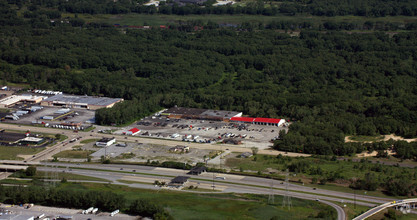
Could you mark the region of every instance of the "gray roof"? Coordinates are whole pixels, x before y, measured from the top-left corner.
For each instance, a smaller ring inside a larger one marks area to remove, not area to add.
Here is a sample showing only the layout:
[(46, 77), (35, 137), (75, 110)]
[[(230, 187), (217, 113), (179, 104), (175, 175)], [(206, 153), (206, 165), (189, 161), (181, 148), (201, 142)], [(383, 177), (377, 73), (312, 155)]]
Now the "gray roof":
[(67, 95), (63, 94), (59, 94), (54, 96), (53, 96), (46, 99), (44, 101), (52, 102), (56, 102), (75, 103), (84, 104), (102, 106), (106, 106), (122, 100), (121, 98), (115, 98), (101, 97), (83, 96)]
[(183, 183), (187, 182), (187, 180), (191, 177), (183, 176), (179, 176), (175, 177), (175, 178), (171, 180), (171, 183), (183, 184)]
[(174, 107), (173, 107), (163, 112), (168, 114), (185, 115), (203, 116), (208, 117), (213, 117), (230, 118), (235, 116), (241, 113), (241, 112), (232, 111), (218, 110), (201, 109), (195, 108)]

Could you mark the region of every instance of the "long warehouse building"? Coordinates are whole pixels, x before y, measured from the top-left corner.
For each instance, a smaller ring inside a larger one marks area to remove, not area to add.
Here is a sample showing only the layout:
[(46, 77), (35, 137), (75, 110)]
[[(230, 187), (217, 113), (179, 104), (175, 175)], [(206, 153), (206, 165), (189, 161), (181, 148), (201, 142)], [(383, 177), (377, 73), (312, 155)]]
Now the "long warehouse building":
[(125, 99), (121, 98), (115, 98), (101, 97), (83, 96), (69, 95), (61, 94), (53, 96), (41, 101), (41, 106), (53, 106), (71, 108), (77, 108), (94, 110), (102, 108), (109, 108), (113, 107), (116, 103), (121, 102)]
[(223, 120), (227, 120), (233, 117), (237, 117), (242, 116), (242, 112), (229, 111), (219, 110), (201, 109), (195, 108), (173, 107), (163, 112), (162, 111), (162, 115), (165, 115), (171, 118), (178, 118), (193, 119), (212, 120), (216, 120), (220, 121)]

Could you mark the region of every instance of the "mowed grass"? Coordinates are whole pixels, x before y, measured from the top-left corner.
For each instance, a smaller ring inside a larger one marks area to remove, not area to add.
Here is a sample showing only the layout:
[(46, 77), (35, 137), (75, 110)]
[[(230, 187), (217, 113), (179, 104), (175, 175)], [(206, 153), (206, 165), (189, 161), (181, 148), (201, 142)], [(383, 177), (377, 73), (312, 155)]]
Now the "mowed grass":
[(63, 158), (73, 158), (78, 159), (87, 158), (91, 152), (90, 151), (76, 150), (67, 150), (58, 153), (54, 155), (54, 157)]
[(46, 148), (40, 148), (20, 147), (16, 147), (4, 146), (0, 146), (0, 159), (3, 160), (23, 160), (23, 158), (16, 156), (20, 154), (23, 155), (33, 155), (40, 152), (44, 150)]
[(98, 141), (100, 139), (86, 139), (81, 141), (80, 142), (80, 143), (85, 144), (86, 144)]
[(81, 183), (83, 184), (64, 184), (59, 187), (110, 191), (124, 195), (128, 204), (135, 199), (148, 199), (166, 207), (167, 211), (171, 213), (175, 219), (265, 219), (269, 219), (275, 216), (279, 219), (307, 219), (316, 216), (319, 212), (327, 207), (327, 206), (318, 202), (292, 198), (292, 207), (289, 211), (287, 207), (282, 207), (282, 196), (275, 196), (276, 205), (267, 205), (268, 195), (229, 194), (205, 193), (203, 194), (182, 192), (167, 190), (158, 190), (160, 191), (131, 188), (118, 185)]

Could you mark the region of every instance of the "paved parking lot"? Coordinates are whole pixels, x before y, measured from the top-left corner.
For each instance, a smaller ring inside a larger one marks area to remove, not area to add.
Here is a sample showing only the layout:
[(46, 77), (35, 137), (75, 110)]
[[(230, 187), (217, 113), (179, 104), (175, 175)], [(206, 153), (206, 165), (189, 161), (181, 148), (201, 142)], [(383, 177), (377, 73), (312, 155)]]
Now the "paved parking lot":
[(288, 129), (285, 127), (281, 127), (261, 125), (247, 124), (231, 123), (216, 121), (177, 119), (169, 119), (165, 117), (147, 117), (140, 121), (115, 132), (117, 134), (123, 134), (123, 132), (135, 127), (140, 129), (142, 131), (136, 136), (148, 136), (158, 138), (164, 138), (174, 140), (199, 142), (206, 143), (221, 142), (225, 139), (237, 140), (241, 141), (240, 147), (257, 147), (260, 149), (266, 149), (272, 147), (271, 139), (278, 137), (279, 131), (283, 129)]
[[(31, 124), (34, 122), (42, 123), (41, 122), (49, 123), (50, 125), (55, 124), (59, 124), (64, 122), (69, 123), (81, 123), (86, 126), (91, 125), (85, 122), (95, 116), (95, 112), (91, 110), (79, 109), (70, 109), (70, 114), (64, 115), (57, 119), (53, 120), (40, 119), (45, 116), (54, 116), (55, 119), (61, 115), (57, 114), (53, 114), (62, 108), (54, 107), (44, 107), (44, 108), (35, 112), (32, 112), (25, 115), (21, 116), (19, 120), (12, 120), (8, 119), (7, 122), (11, 123), (26, 124)], [(21, 110), (17, 108), (12, 110)]]

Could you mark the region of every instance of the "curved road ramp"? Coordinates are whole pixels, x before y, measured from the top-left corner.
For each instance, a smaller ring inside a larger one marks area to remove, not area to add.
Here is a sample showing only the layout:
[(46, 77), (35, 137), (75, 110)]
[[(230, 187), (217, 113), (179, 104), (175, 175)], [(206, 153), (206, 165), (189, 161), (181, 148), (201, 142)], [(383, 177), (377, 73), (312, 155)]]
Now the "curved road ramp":
[(360, 220), (368, 218), (373, 215), (382, 211), (387, 208), (394, 207), (406, 213), (410, 212), (411, 210), (417, 208), (417, 198), (412, 198), (414, 199), (407, 199), (394, 201), (387, 203), (385, 203), (373, 208), (362, 214), (353, 219), (354, 220)]

